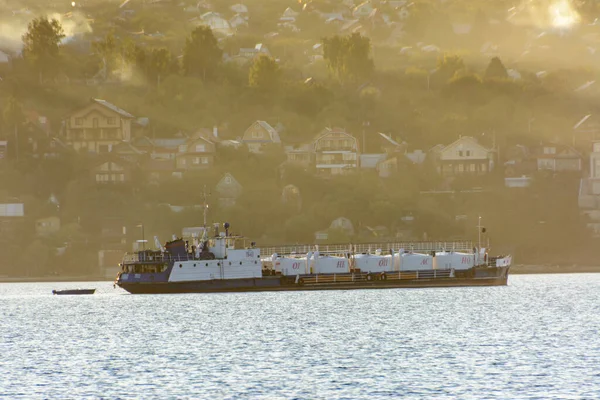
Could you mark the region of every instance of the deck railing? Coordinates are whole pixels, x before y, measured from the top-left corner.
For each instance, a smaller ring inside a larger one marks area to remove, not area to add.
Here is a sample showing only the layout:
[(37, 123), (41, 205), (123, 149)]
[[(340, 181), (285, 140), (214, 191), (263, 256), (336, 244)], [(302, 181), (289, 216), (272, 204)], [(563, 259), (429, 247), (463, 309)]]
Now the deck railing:
[(432, 251), (448, 251), (473, 252), (474, 245), (473, 241), (463, 241), (433, 241), (411, 242), (391, 242), (375, 243), (353, 244), (339, 244), (319, 245), (309, 244), (280, 246), (262, 247), (260, 252), (264, 256), (270, 256), (275, 253), (279, 255), (287, 255), (294, 254), (303, 255), (309, 252), (313, 252), (318, 249), (321, 254), (331, 254), (352, 253), (356, 254), (365, 253), (372, 253), (380, 249), (382, 254), (389, 254), (390, 249), (396, 253), (401, 249), (408, 251), (423, 253), (428, 253)]

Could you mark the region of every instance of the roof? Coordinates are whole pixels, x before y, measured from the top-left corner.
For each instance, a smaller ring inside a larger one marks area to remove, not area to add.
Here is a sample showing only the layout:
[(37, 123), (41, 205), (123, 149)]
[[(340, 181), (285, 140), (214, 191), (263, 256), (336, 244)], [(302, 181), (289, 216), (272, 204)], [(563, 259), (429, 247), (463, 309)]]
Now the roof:
[(120, 108), (109, 102), (105, 100), (99, 99), (93, 99), (93, 101), (117, 113), (126, 118), (129, 118), (134, 119), (135, 117), (131, 114)]
[(279, 134), (276, 129), (271, 126), (267, 121), (257, 120), (248, 128), (244, 134), (245, 137), (247, 131), (250, 130), (253, 126), (257, 125), (260, 127), (268, 134), (269, 138), (267, 141), (262, 139), (258, 140), (248, 139), (244, 138), (243, 141), (246, 142), (264, 142), (281, 143), (280, 139)]
[(400, 146), (400, 144), (396, 141), (391, 138), (392, 137), (383, 133), (379, 132), (378, 134), (391, 144), (395, 146)]

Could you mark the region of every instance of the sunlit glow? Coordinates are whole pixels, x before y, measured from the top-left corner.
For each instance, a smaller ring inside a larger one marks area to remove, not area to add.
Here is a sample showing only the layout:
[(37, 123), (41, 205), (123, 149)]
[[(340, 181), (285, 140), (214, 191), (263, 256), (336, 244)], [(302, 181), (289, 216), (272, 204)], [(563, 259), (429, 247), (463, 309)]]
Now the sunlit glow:
[(72, 7), (75, 7), (76, 5), (76, 4), (74, 1), (71, 3)]
[(570, 28), (576, 25), (580, 22), (580, 17), (576, 10), (572, 6), (568, 0), (560, 0), (555, 2), (550, 5), (549, 10), (552, 26), (556, 28)]

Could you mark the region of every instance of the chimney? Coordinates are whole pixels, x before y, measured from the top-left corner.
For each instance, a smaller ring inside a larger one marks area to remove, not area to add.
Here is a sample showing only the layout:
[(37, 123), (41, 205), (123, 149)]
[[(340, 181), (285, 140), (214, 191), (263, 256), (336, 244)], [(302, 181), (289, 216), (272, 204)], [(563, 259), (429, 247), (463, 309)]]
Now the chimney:
[(215, 124), (213, 127), (213, 136), (216, 138), (218, 138), (218, 128)]

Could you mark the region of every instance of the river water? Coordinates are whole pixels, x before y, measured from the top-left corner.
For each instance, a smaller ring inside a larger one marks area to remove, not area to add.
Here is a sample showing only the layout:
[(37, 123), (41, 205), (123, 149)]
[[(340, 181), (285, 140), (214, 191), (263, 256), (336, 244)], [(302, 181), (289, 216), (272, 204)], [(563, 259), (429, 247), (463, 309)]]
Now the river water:
[[(600, 274), (510, 276), (508, 287), (409, 289), (303, 292), (165, 295), (128, 295), (108, 282), (80, 283), (0, 283), (0, 399), (160, 398), (229, 399), (374, 399), (392, 398), (460, 399), (591, 399), (600, 398)], [(98, 291), (93, 296), (52, 296), (52, 289), (95, 287)]]

